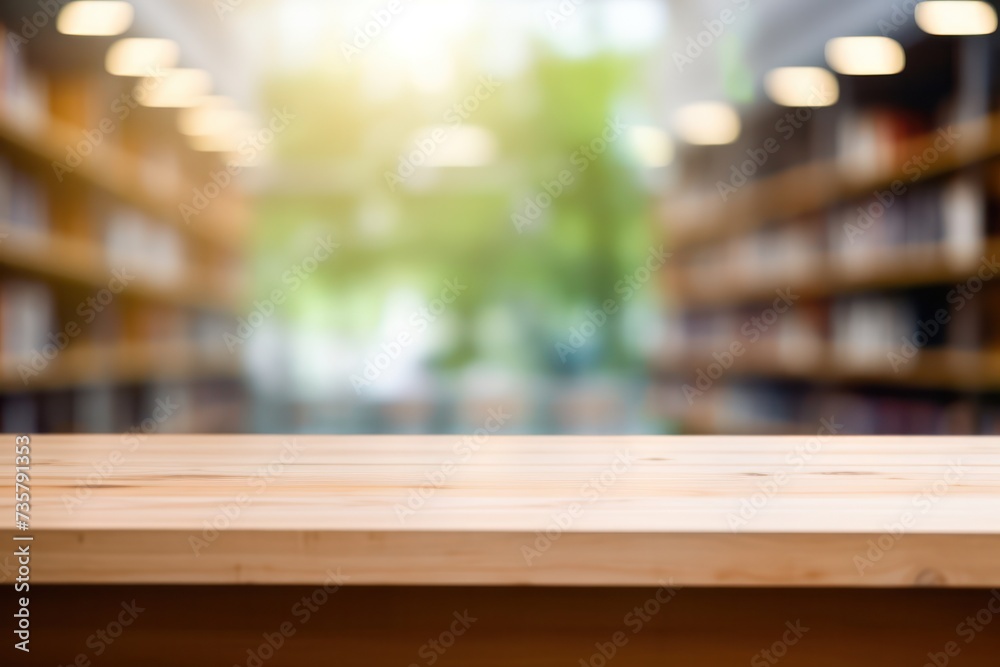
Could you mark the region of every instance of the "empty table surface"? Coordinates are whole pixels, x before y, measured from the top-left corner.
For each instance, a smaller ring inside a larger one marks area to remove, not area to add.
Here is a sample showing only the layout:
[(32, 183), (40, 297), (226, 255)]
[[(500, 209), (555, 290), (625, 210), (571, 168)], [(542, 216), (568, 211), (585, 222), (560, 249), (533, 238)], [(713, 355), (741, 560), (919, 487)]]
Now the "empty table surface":
[[(669, 581), (684, 585), (875, 586), (937, 585), (992, 586), (1000, 584), (1000, 437), (927, 437), (435, 436), (227, 436), (114, 434), (31, 437), (31, 530), (14, 531), (13, 453), (2, 464), (4, 488), (0, 505), (10, 520), (8, 532), (33, 536), (33, 579), (41, 582), (320, 583), (338, 572), (351, 584), (654, 585)], [(6, 582), (15, 577), (10, 567), (1, 569)]]

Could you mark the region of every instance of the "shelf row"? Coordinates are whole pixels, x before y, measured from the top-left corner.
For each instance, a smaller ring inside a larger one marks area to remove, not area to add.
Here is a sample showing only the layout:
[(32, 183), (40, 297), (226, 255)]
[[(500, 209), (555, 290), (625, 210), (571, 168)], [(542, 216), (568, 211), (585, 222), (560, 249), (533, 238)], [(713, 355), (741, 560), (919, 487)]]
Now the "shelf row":
[[(238, 203), (229, 198), (201, 202), (198, 194), (208, 185), (210, 193), (216, 191), (216, 186), (207, 182), (198, 187), (184, 181), (178, 176), (168, 179), (155, 175), (155, 168), (125, 151), (111, 146), (94, 146), (91, 152), (74, 167), (65, 172), (57, 171), (57, 165), (65, 164), (68, 149), (80, 143), (84, 131), (51, 119), (39, 130), (24, 128), (5, 114), (0, 113), (0, 142), (8, 155), (15, 154), (32, 160), (36, 169), (54, 174), (60, 184), (67, 178), (81, 181), (149, 214), (166, 220), (196, 237), (227, 250), (240, 250), (245, 232), (242, 221), (246, 217)], [(169, 180), (177, 181), (174, 188), (166, 189), (162, 183)], [(186, 215), (180, 205), (185, 203), (195, 213)]]
[[(33, 44), (25, 48), (6, 49), (0, 58), (0, 152), (42, 180), (53, 198), (64, 197), (67, 184), (77, 183), (171, 223), (193, 237), (227, 250), (241, 249), (246, 217), (240, 195), (230, 188), (234, 176), (217, 154), (192, 151), (177, 130), (170, 127), (175, 110), (144, 107), (141, 102), (149, 88), (161, 85), (158, 79), (119, 77), (76, 69), (38, 68), (30, 54)], [(0, 38), (10, 36), (6, 27), (0, 24)]]
[(981, 394), (904, 388), (889, 391), (853, 386), (825, 386), (789, 379), (755, 379), (737, 378), (689, 400), (681, 396), (682, 381), (663, 378), (650, 388), (646, 401), (649, 412), (657, 415), (671, 431), (702, 434), (791, 435), (803, 436), (800, 442), (810, 448), (799, 452), (802, 456), (820, 455), (826, 435), (919, 435), (1000, 434), (1000, 393)]
[[(755, 268), (744, 268), (740, 262), (724, 257), (710, 263), (675, 266), (667, 275), (671, 297), (687, 308), (709, 308), (739, 306), (773, 300), (778, 290), (790, 290), (801, 298), (814, 299), (859, 292), (959, 283), (974, 278), (985, 262), (989, 269), (1000, 251), (1000, 239), (992, 238), (960, 248), (937, 242), (858, 249), (851, 255), (810, 250), (797, 254), (792, 261), (771, 263), (767, 274)], [(997, 273), (990, 268), (990, 277)]]
[(239, 278), (197, 266), (184, 268), (172, 275), (165, 275), (149, 270), (150, 262), (126, 257), (119, 263), (113, 262), (106, 248), (93, 241), (61, 235), (51, 235), (0, 223), (0, 266), (41, 279), (100, 290), (106, 288), (116, 272), (125, 269), (129, 274), (126, 284), (120, 293), (127, 299), (143, 299), (185, 307), (214, 308), (225, 311), (232, 310), (233, 305), (241, 302), (243, 286)]
[(682, 356), (666, 354), (655, 360), (654, 369), (657, 373), (680, 378), (688, 388), (680, 387), (679, 392), (695, 397), (710, 393), (718, 386), (737, 378), (751, 378), (810, 381), (815, 384), (842, 385), (856, 384), (973, 392), (1000, 391), (1000, 351), (983, 351), (956, 349), (887, 349), (881, 354), (870, 355), (865, 361), (853, 359), (826, 343), (803, 343), (784, 345), (762, 342), (755, 345), (745, 345), (738, 355), (726, 350), (691, 352)]
[(224, 349), (206, 349), (188, 341), (175, 342), (100, 344), (83, 343), (70, 346), (40, 364), (34, 364), (27, 358), (0, 358), (0, 391), (6, 394), (27, 393), (42, 390), (57, 390), (109, 385), (209, 379), (239, 379), (243, 372), (239, 356)]
[(898, 182), (908, 189), (913, 183), (933, 179), (1000, 155), (1000, 113), (994, 113), (977, 119), (900, 140), (891, 152), (895, 157), (890, 164), (863, 170), (835, 158), (810, 161), (734, 188), (732, 193), (717, 184), (709, 190), (670, 198), (661, 208), (672, 247), (679, 250), (742, 235), (780, 219), (791, 219), (885, 190), (891, 191), (893, 184)]

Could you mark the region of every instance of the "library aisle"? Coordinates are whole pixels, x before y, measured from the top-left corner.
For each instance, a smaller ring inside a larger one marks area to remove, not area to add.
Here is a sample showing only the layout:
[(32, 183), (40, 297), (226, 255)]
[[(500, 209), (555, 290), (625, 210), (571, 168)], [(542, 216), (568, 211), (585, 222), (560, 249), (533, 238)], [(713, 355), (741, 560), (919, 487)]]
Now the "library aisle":
[(11, 0), (0, 9), (0, 425), (6, 433), (115, 433), (136, 446), (153, 433), (476, 434), (470, 447), (493, 434), (625, 434), (970, 435), (1000, 433), (1000, 48), (995, 5), (980, 1), (848, 0), (844, 2), (608, 0), (582, 2), (231, 0)]
[(1000, 0), (4, 0), (0, 5), (0, 427), (8, 441), (0, 469), (1, 583), (8, 590), (5, 664), (29, 667), (316, 667), (663, 667), (998, 667), (1000, 632)]

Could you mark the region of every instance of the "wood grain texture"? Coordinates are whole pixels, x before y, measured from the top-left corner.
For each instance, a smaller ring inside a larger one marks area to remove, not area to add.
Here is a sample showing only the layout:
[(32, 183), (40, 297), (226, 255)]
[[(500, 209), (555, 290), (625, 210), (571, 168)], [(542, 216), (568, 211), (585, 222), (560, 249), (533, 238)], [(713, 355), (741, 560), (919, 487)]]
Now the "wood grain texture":
[[(350, 584), (575, 585), (657, 585), (668, 578), (681, 585), (768, 586), (1000, 586), (1000, 438), (864, 437), (576, 437), (352, 436), (114, 436), (36, 436), (32, 438), (32, 527), (36, 536), (33, 581), (59, 583), (321, 583), (328, 569), (340, 567)], [(12, 516), (12, 460), (3, 463), (0, 511)], [(0, 568), (7, 583), (14, 577), (10, 568)]]

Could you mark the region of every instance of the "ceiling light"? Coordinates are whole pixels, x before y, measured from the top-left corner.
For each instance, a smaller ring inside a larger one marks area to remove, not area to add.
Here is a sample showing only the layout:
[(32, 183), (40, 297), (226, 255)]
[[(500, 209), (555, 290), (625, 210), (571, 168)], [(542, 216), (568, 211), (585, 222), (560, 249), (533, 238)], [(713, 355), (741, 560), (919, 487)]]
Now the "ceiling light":
[(122, 76), (146, 76), (157, 75), (161, 69), (174, 67), (177, 63), (179, 56), (179, 48), (176, 42), (166, 39), (142, 38), (125, 38), (117, 41), (110, 47), (106, 55), (105, 64), (107, 71), (112, 74)]
[(777, 104), (790, 107), (818, 107), (829, 106), (835, 103), (839, 96), (839, 88), (836, 77), (828, 70), (818, 67), (783, 67), (774, 69), (765, 74), (764, 85), (768, 97)]
[(973, 35), (990, 34), (996, 31), (998, 22), (996, 11), (990, 4), (976, 0), (932, 0), (918, 3), (915, 8), (915, 17), (917, 25), (925, 32), (935, 35)]
[(194, 105), (183, 109), (178, 113), (178, 128), (181, 133), (190, 136), (200, 136), (221, 135), (230, 133), (239, 128), (249, 128), (252, 122), (248, 114), (238, 108), (235, 101), (230, 98), (219, 96), (205, 96)]
[(824, 48), (827, 64), (836, 72), (847, 75), (884, 75), (895, 74), (903, 70), (905, 63), (905, 54), (901, 45), (896, 41), (888, 37), (876, 36), (857, 36), (853, 37), (840, 37), (829, 40)]
[(142, 105), (149, 107), (185, 107), (194, 106), (211, 91), (211, 76), (205, 71), (200, 69), (186, 68), (164, 70), (162, 76), (149, 78), (143, 81), (144, 94), (138, 99)]
[(719, 102), (704, 102), (687, 105), (676, 112), (674, 122), (677, 133), (683, 140), (691, 144), (702, 145), (719, 145), (731, 143), (737, 139), (741, 129), (739, 116), (730, 105)]
[(56, 24), (58, 32), (69, 35), (81, 35), (106, 36), (122, 34), (131, 26), (134, 15), (133, 7), (127, 2), (108, 0), (104, 1), (78, 0), (64, 5), (58, 15)]

